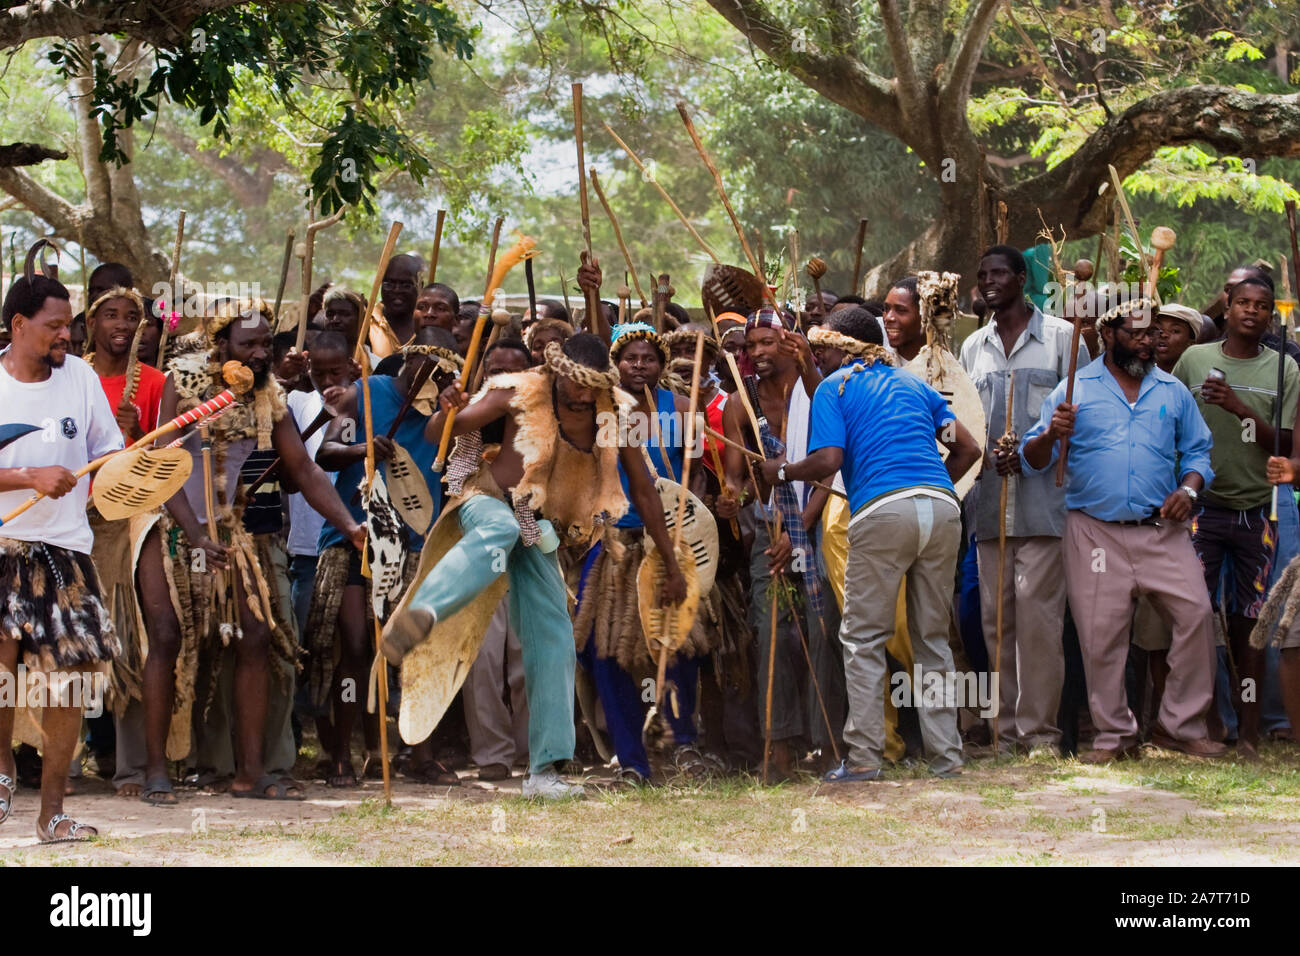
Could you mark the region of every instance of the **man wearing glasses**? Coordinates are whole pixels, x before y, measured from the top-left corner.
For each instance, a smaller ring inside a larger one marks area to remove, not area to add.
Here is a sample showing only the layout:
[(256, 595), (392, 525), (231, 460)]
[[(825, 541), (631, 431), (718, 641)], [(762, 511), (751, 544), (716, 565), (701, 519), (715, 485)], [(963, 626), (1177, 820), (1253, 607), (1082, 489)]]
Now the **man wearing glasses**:
[(1295, 362), (1283, 361), (1283, 394), (1277, 395), (1279, 353), (1261, 342), (1272, 322), (1274, 295), (1272, 281), (1262, 274), (1248, 274), (1228, 290), (1224, 337), (1220, 341), (1188, 348), (1174, 368), (1173, 375), (1190, 389), (1214, 440), (1212, 463), (1215, 473), (1192, 525), (1193, 543), (1202, 564), (1207, 588), (1217, 608), (1220, 573), (1226, 560), (1232, 572), (1226, 589), (1228, 642), (1237, 671), (1233, 696), (1238, 715), (1238, 750), (1248, 758), (1257, 757), (1264, 651), (1250, 647), (1249, 637), (1264, 603), (1277, 546), (1277, 523), (1269, 520), (1272, 489), (1265, 471), (1275, 440), (1274, 421), (1280, 421), (1280, 456), (1290, 457), (1300, 381)]
[(1075, 374), (1074, 404), (1064, 403), (1068, 381), (1062, 381), (1043, 402), (1039, 419), (1021, 444), (1022, 466), (1026, 472), (1042, 473), (1055, 466), (1062, 438), (1068, 438), (1065, 532), (1062, 543), (1067, 594), (1078, 629), (1092, 719), (1098, 731), (1093, 750), (1080, 756), (1085, 763), (1104, 763), (1138, 755), (1138, 723), (1126, 700), (1125, 671), (1133, 604), (1144, 595), (1173, 626), (1168, 680), (1151, 741), (1161, 746), (1204, 757), (1224, 756), (1226, 747), (1208, 739), (1204, 716), (1211, 703), (1214, 649), (1209, 597), (1203, 588), (1188, 585), (1200, 568), (1186, 524), (1202, 487), (1215, 477), (1210, 462), (1211, 434), (1185, 385), (1155, 366), (1151, 299), (1123, 301), (1099, 319), (1104, 354)]

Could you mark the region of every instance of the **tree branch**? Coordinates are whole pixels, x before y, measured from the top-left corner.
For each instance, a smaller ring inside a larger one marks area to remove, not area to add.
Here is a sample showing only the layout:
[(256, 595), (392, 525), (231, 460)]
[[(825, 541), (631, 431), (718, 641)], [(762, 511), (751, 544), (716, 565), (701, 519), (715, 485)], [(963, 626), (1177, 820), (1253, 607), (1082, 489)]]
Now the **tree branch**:
[(59, 160), (68, 159), (68, 154), (64, 151), (55, 149), (36, 144), (19, 142), (0, 146), (0, 167), (8, 167), (34, 165), (50, 159)]
[(907, 37), (896, 0), (877, 0), (887, 43), (895, 69), (895, 81), (899, 90), (900, 108), (909, 125), (920, 126), (925, 104), (925, 96), (917, 75)]
[(1136, 171), (1162, 147), (1196, 142), (1208, 145), (1225, 154), (1257, 159), (1269, 156), (1300, 156), (1300, 94), (1257, 94), (1222, 86), (1194, 86), (1161, 92), (1143, 99), (1095, 131), (1071, 156), (1051, 170), (1005, 189), (1003, 197), (1009, 204), (1031, 209), (1039, 206), (1048, 222), (1064, 224), (1070, 239), (1094, 235), (1104, 229), (1113, 196), (1110, 189), (1098, 196), (1100, 184), (1109, 182), (1108, 164), (1114, 165), (1122, 178)]
[(159, 126), (159, 132), (168, 143), (218, 177), (229, 187), (241, 205), (247, 208), (259, 208), (265, 206), (273, 186), (275, 172), (288, 166), (284, 156), (272, 149), (259, 147), (251, 158), (254, 167), (251, 171), (246, 165), (228, 155), (223, 156), (217, 150), (201, 149), (196, 141), (181, 130), (163, 121)]
[(0, 168), (0, 188), (37, 216), (47, 222), (57, 231), (72, 234), (84, 219), (84, 211), (61, 197), (37, 181), (25, 170), (14, 168)]
[(75, 77), (70, 82), (70, 91), (76, 122), (80, 166), (86, 185), (87, 201), (97, 215), (110, 215), (112, 191), (107, 167), (99, 158), (102, 141), (101, 128), (96, 118), (91, 115), (92, 85), (90, 77)]
[(875, 74), (853, 55), (826, 55), (814, 48), (797, 50), (793, 33), (777, 20), (760, 0), (708, 0), (709, 4), (760, 50), (811, 88), (902, 140), (910, 143), (915, 133), (904, 120), (895, 84)]
[(969, 93), (974, 76), (1003, 0), (979, 0), (969, 8), (967, 17), (961, 31), (954, 40), (949, 55), (946, 79), (943, 86), (942, 97), (946, 99), (956, 99), (964, 103)]
[[(161, 47), (174, 47), (187, 39), (190, 25), (203, 14), (243, 4), (249, 0), (99, 0), (72, 2), (68, 0), (34, 0), (34, 2), (16, 4), (0, 11), (0, 48), (11, 48), (31, 40), (55, 37), (70, 39), (101, 34), (126, 34), (138, 37)], [(264, 0), (264, 3), (278, 3), (286, 0)]]

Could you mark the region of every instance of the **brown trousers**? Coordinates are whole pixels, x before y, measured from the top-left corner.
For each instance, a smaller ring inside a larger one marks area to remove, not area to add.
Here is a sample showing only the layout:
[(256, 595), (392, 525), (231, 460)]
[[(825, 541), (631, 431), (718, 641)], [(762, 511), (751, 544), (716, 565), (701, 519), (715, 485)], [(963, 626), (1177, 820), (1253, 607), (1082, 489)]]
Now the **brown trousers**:
[(1077, 627), (1088, 690), (1091, 717), (1098, 731), (1094, 746), (1099, 749), (1123, 749), (1138, 743), (1138, 723), (1127, 702), (1124, 677), (1134, 601), (1144, 594), (1173, 630), (1168, 658), (1169, 673), (1158, 719), (1163, 728), (1175, 739), (1189, 740), (1206, 737), (1205, 714), (1211, 704), (1215, 658), (1211, 608), (1187, 525), (1173, 521), (1156, 526), (1127, 526), (1101, 521), (1076, 510), (1068, 512), (1063, 550), (1068, 599)]

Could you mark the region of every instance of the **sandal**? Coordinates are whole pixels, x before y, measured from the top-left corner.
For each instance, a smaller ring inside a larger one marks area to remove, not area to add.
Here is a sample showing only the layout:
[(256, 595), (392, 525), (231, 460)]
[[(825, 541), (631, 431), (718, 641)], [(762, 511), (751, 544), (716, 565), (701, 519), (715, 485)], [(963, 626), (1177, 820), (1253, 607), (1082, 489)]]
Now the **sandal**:
[(16, 787), (15, 781), (10, 776), (0, 773), (0, 788), (4, 788), (6, 792), (5, 796), (0, 798), (0, 824), (6, 821), (12, 813), (12, 805)]
[(649, 785), (648, 779), (633, 767), (618, 769), (609, 787), (620, 789), (642, 789)]
[[(45, 844), (87, 842), (98, 835), (98, 829), (92, 826), (76, 822), (65, 813), (59, 813), (52, 817), (43, 830), (37, 825), (37, 832), (40, 843)], [(67, 821), (71, 824), (64, 837), (56, 837), (55, 832), (59, 824)], [(88, 836), (81, 836), (81, 832), (88, 832)]]
[(175, 794), (170, 780), (164, 776), (147, 781), (140, 795), (142, 801), (156, 807), (176, 807), (179, 802)]
[(709, 776), (712, 769), (695, 745), (685, 744), (677, 747), (673, 755), (675, 767), (680, 774), (688, 778), (697, 779)]
[[(288, 784), (283, 780), (265, 773), (249, 790), (239, 790), (232, 788), (229, 793), (235, 798), (282, 801), (304, 801), (306, 796), (296, 783)], [(291, 795), (290, 791), (296, 789), (300, 791), (298, 795)]]

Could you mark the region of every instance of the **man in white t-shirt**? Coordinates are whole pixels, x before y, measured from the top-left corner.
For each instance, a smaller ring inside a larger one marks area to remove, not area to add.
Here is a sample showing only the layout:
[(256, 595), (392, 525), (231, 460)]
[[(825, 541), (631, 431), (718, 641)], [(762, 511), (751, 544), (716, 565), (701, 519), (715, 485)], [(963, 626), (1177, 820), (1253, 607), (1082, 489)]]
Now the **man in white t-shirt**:
[[(120, 651), (91, 558), (93, 536), (85, 513), (91, 479), (73, 474), (91, 460), (123, 447), (122, 435), (95, 372), (83, 360), (68, 355), (72, 314), (67, 289), (55, 280), (39, 275), (15, 281), (4, 300), (3, 318), (12, 335), (12, 344), (0, 357), (0, 408), (5, 416), (0, 428), (0, 514), (9, 515), (36, 493), (45, 497), (0, 528), (0, 586), (6, 594), (0, 613), (0, 679), (25, 695), (38, 685), (48, 689), (42, 700), (43, 766), (37, 833), (42, 842), (83, 841), (98, 834), (96, 828), (75, 822), (62, 812), (67, 774), (86, 705), (102, 704), (103, 672)], [(9, 817), (14, 793), (14, 759), (8, 745), (0, 748), (0, 823)], [(12, 706), (0, 706), (0, 740), (11, 741), (16, 711)], [(43, 674), (46, 680), (27, 688), (22, 672), (15, 678), (21, 649), (24, 670)]]

